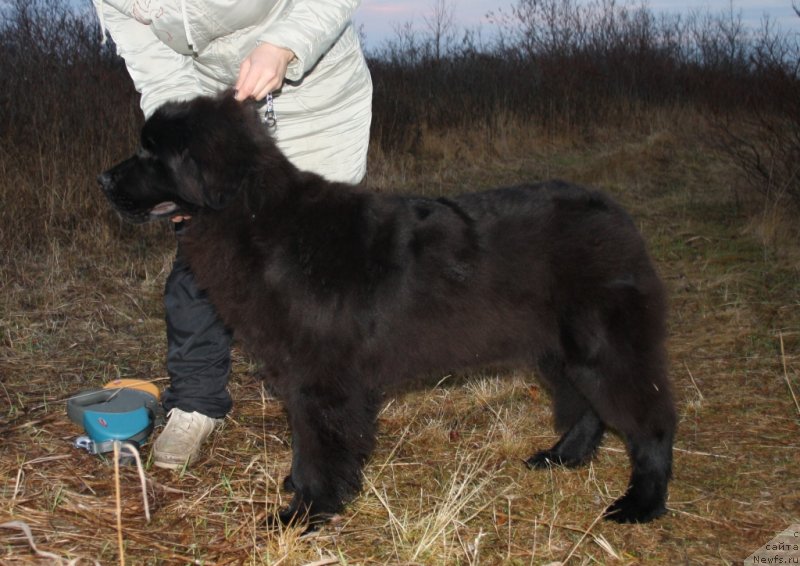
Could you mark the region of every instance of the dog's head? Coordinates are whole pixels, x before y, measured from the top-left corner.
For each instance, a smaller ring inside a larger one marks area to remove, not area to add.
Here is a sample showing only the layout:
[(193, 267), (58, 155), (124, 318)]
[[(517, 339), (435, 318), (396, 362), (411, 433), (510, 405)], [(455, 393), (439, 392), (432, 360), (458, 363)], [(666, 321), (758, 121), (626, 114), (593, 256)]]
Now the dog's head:
[(138, 223), (178, 215), (192, 215), (203, 209), (222, 209), (237, 192), (264, 150), (264, 144), (271, 143), (251, 104), (238, 102), (228, 93), (219, 97), (200, 97), (187, 102), (167, 103), (156, 111), (146, 122), (142, 130), (140, 147), (133, 156), (101, 174), (98, 180), (105, 194), (115, 209), (127, 220)]

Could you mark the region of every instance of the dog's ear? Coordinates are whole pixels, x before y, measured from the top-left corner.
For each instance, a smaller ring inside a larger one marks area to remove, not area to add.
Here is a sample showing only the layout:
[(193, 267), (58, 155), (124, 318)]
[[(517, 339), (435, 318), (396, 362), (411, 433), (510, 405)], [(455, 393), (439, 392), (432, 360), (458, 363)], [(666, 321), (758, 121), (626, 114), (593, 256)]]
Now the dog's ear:
[(178, 158), (178, 162), (175, 168), (178, 178), (178, 196), (186, 202), (201, 208), (210, 208), (216, 210), (222, 210), (237, 192), (238, 186), (227, 186), (225, 182), (215, 177), (212, 171), (207, 167), (201, 167), (189, 149), (185, 149)]
[(236, 101), (231, 92), (220, 97), (196, 99), (189, 107), (188, 122), (190, 135), (187, 140), (186, 150), (182, 153), (180, 167), (193, 182), (188, 183), (186, 188), (190, 201), (201, 206), (218, 210), (224, 208), (239, 191), (252, 171), (260, 153), (255, 128), (261, 128), (252, 105)]

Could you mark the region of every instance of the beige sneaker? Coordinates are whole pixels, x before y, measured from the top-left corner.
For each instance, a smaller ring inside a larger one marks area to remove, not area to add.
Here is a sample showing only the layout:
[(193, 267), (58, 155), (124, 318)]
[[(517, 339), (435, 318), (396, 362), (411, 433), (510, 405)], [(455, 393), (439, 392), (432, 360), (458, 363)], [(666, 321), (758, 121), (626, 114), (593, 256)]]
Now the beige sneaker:
[(190, 466), (199, 456), (202, 443), (206, 440), (215, 427), (217, 420), (197, 412), (187, 412), (174, 407), (167, 415), (168, 420), (167, 424), (153, 445), (153, 464), (158, 467), (170, 469), (179, 469)]

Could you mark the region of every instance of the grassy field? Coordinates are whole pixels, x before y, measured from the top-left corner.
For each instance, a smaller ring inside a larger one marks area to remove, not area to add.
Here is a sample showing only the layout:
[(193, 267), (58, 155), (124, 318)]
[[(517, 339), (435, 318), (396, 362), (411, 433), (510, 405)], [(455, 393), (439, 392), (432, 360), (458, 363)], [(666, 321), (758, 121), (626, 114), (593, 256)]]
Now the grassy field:
[[(288, 497), (279, 488), (290, 462), (289, 433), (280, 405), (259, 387), (256, 368), (236, 350), (231, 390), (237, 405), (197, 465), (179, 474), (145, 465), (146, 494), (152, 519), (146, 521), (139, 476), (133, 467), (123, 467), (117, 490), (112, 463), (73, 449), (71, 442), (80, 431), (67, 420), (64, 400), (70, 394), (120, 376), (151, 379), (163, 386), (165, 344), (161, 294), (175, 248), (167, 226), (127, 227), (99, 208), (106, 206), (92, 181), (90, 168), (121, 156), (99, 154), (87, 171), (77, 170), (67, 147), (52, 163), (43, 157), (38, 176), (18, 174), (12, 154), (0, 153), (2, 195), (38, 227), (35, 241), (18, 240), (0, 267), (0, 564), (120, 563), (115, 498), (119, 491), (124, 556), (128, 564), (737, 564), (787, 526), (800, 523), (800, 332), (800, 241), (788, 210), (752, 202), (740, 188), (733, 166), (703, 141), (712, 133), (698, 116), (664, 111), (632, 133), (611, 130), (560, 139), (508, 126), (490, 138), (478, 132), (423, 137), (412, 155), (371, 155), (369, 182), (378, 191), (402, 189), (433, 196), (556, 176), (605, 188), (631, 209), (647, 239), (671, 295), (671, 367), (680, 418), (668, 515), (651, 524), (622, 526), (598, 520), (605, 507), (625, 490), (630, 469), (622, 442), (611, 434), (589, 468), (530, 472), (521, 461), (554, 441), (548, 400), (531, 373), (486, 371), (442, 376), (434, 387), (397, 396), (380, 415), (379, 445), (365, 472), (364, 493), (325, 529), (303, 538), (297, 530), (269, 531), (264, 519)], [(96, 215), (96, 224), (65, 218), (58, 200), (70, 191), (85, 191), (77, 214)], [(41, 188), (43, 202), (36, 206), (19, 195), (24, 182)]]

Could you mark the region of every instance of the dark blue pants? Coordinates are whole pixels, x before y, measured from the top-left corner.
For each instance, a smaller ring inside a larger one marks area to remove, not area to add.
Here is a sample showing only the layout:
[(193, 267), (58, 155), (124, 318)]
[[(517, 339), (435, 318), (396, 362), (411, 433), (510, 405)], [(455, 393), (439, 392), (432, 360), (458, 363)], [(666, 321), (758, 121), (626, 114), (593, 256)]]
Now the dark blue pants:
[(232, 340), (232, 335), (219, 318), (204, 292), (198, 289), (193, 275), (178, 245), (178, 253), (165, 287), (164, 301), (166, 316), (167, 340), (167, 370), (170, 377), (170, 385), (161, 398), (167, 411), (175, 407), (185, 411), (197, 411), (213, 418), (222, 418), (231, 410), (232, 402), (227, 386), (231, 365), (230, 349)]

